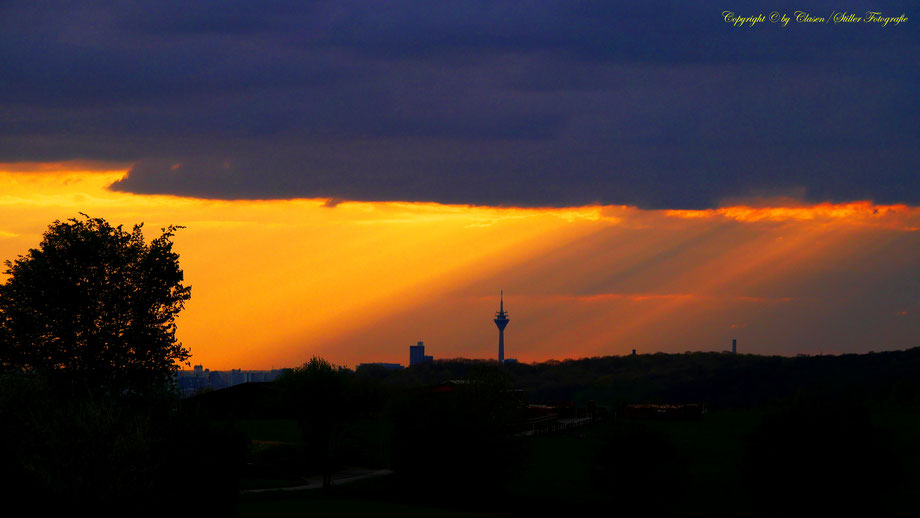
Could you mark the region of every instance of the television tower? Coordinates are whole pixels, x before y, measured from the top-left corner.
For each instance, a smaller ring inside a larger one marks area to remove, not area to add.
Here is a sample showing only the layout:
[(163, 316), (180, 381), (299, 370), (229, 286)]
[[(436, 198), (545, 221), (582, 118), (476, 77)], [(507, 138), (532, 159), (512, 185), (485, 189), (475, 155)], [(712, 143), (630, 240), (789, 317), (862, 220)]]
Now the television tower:
[(496, 317), (494, 321), (499, 331), (498, 363), (503, 365), (504, 357), (504, 351), (503, 332), (510, 320), (507, 313), (503, 310), (503, 292), (500, 290), (500, 311), (496, 313)]

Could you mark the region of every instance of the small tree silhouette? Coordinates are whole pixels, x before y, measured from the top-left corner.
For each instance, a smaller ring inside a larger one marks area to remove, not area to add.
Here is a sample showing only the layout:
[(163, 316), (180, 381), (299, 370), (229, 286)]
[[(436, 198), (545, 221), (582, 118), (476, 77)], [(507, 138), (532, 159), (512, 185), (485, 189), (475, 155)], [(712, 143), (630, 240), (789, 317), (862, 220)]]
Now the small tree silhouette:
[(331, 487), (331, 478), (336, 466), (336, 448), (342, 425), (342, 421), (348, 411), (349, 378), (347, 372), (337, 370), (333, 364), (319, 357), (313, 357), (310, 361), (301, 366), (284, 372), (278, 379), (289, 403), (293, 408), (302, 431), (307, 457), (323, 472), (323, 488)]
[(183, 275), (171, 240), (177, 227), (171, 225), (149, 244), (145, 243), (140, 225), (135, 225), (130, 233), (103, 220), (82, 214), (84, 218), (53, 222), (39, 246), (13, 261), (6, 261), (8, 279), (0, 288), (0, 369), (12, 371), (33, 371), (74, 386), (105, 394), (137, 393), (167, 385), (180, 362), (186, 361), (191, 353), (176, 340), (174, 319), (190, 296), (190, 287), (182, 285)]

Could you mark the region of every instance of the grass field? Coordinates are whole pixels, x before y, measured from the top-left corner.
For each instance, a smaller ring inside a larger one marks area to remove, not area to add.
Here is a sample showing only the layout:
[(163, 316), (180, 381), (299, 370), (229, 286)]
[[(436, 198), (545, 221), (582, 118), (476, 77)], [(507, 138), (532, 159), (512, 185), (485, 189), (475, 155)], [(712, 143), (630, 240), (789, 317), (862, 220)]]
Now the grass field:
[(622, 507), (633, 498), (649, 499), (651, 506), (677, 506), (690, 516), (698, 509), (703, 516), (734, 515), (745, 498), (739, 478), (745, 438), (760, 422), (761, 414), (756, 412), (711, 413), (699, 420), (669, 421), (637, 421), (619, 420), (569, 433), (530, 438), (526, 465), (506, 487), (508, 494), (527, 501), (541, 501), (547, 506), (563, 508), (572, 503), (586, 507)]
[(464, 518), (485, 517), (490, 515), (448, 509), (424, 507), (376, 500), (339, 499), (324, 497), (320, 495), (287, 495), (278, 497), (243, 500), (237, 507), (237, 516), (241, 518), (273, 516), (332, 516), (345, 518), (354, 517), (366, 518), (372, 516), (398, 516), (402, 518), (425, 518), (435, 516), (450, 518)]
[[(309, 491), (294, 495), (271, 494), (241, 498), (238, 516), (269, 515), (273, 513), (308, 512), (316, 515), (365, 516), (369, 513), (398, 514), (402, 516), (475, 516), (476, 512), (523, 516), (596, 510), (613, 513), (632, 512), (686, 516), (745, 516), (761, 514), (761, 503), (750, 493), (749, 466), (750, 437), (762, 424), (766, 414), (762, 411), (713, 412), (695, 420), (661, 421), (612, 421), (560, 434), (524, 438), (520, 466), (505, 479), (503, 487), (491, 494), (500, 501), (492, 501), (480, 491), (418, 497), (395, 475), (334, 488), (333, 492)], [(907, 516), (913, 492), (920, 480), (920, 449), (914, 439), (920, 435), (920, 415), (903, 411), (872, 413), (873, 425), (884, 433), (903, 468), (892, 496), (878, 510), (880, 515)], [(287, 423), (244, 424), (245, 429), (263, 437), (283, 438)]]

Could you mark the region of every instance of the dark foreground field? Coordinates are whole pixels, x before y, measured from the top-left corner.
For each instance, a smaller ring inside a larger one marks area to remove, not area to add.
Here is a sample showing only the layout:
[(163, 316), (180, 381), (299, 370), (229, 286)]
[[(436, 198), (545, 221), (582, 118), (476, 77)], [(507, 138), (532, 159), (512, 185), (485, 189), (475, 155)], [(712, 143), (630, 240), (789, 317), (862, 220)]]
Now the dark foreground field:
[[(38, 376), (9, 373), (0, 377), (0, 490), (7, 502), (29, 505), (37, 513), (89, 511), (95, 515), (146, 516), (217, 514), (247, 516), (397, 514), (403, 516), (582, 516), (619, 514), (629, 516), (915, 516), (920, 467), (920, 349), (859, 355), (784, 358), (710, 353), (640, 355), (500, 366), (484, 361), (441, 361), (397, 371), (369, 368), (349, 372), (315, 360), (271, 383), (248, 383), (180, 400), (166, 393), (127, 398), (79, 393)], [(305, 485), (316, 489), (252, 492)], [(367, 477), (339, 483), (343, 477)]]
[[(453, 466), (445, 465), (431, 469), (431, 484), (419, 485), (396, 474), (320, 490), (242, 496), (236, 510), (239, 517), (311, 513), (315, 515), (366, 516), (373, 514), (410, 516), (540, 516), (549, 514), (637, 512), (652, 515), (695, 516), (797, 516), (831, 511), (840, 515), (915, 516), (916, 487), (920, 487), (920, 415), (914, 412), (882, 410), (869, 413), (869, 423), (848, 422), (849, 429), (833, 429), (838, 423), (821, 422), (829, 415), (803, 416), (787, 410), (768, 411), (716, 411), (694, 420), (666, 421), (615, 420), (564, 433), (520, 438), (523, 448), (520, 464), (494, 487), (484, 487), (474, 481), (454, 487), (439, 487), (438, 483)], [(251, 421), (239, 423), (242, 428), (276, 438), (292, 423), (259, 423)]]

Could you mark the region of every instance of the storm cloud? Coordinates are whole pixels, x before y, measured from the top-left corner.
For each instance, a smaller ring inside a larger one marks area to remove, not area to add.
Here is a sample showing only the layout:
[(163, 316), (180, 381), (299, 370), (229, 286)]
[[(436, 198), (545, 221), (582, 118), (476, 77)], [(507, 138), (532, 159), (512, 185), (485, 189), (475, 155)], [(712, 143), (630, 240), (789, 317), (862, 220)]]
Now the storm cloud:
[[(920, 203), (920, 51), (915, 14), (908, 2), (873, 3), (859, 8), (910, 19), (900, 25), (765, 23), (740, 28), (724, 21), (721, 7), (695, 3), (641, 2), (641, 6), (592, 1), (524, 2), (334, 1), (192, 2), (139, 0), (135, 2), (0, 2), (0, 162), (92, 160), (135, 164), (113, 190), (231, 199), (315, 197), (343, 200), (400, 200), (487, 205), (564, 206), (598, 203), (634, 205), (645, 208), (699, 208), (716, 206), (722, 199), (747, 196), (796, 195), (810, 201), (874, 200), (879, 203)], [(802, 6), (784, 1), (737, 7), (738, 16), (794, 12)], [(815, 16), (829, 16), (840, 5), (821, 1), (809, 6)]]

